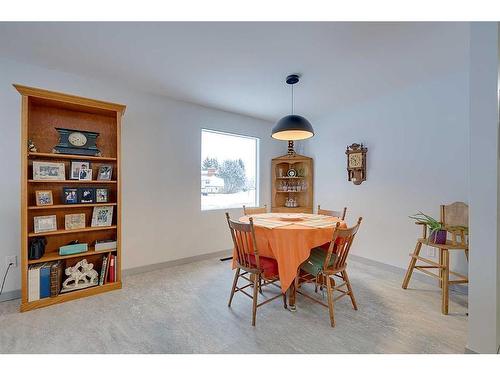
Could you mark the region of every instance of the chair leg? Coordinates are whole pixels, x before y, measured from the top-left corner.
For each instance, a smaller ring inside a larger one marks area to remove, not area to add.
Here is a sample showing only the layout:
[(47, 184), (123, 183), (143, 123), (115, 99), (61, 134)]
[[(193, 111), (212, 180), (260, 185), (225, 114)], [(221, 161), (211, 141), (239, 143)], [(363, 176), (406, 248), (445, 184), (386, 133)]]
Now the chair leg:
[(257, 305), (258, 293), (258, 278), (256, 277), (254, 278), (253, 291), (253, 300), (252, 319), (252, 326), (255, 326), (256, 316)]
[(417, 260), (414, 256), (418, 256), (420, 252), (423, 243), (417, 242), (413, 255), (411, 258), (405, 277), (402, 286), (403, 290), (407, 288), (415, 266)]
[(443, 275), (442, 286), (443, 284), (442, 291), (442, 313), (445, 315), (449, 314), (448, 313), (449, 295), (449, 254), (448, 250), (444, 249), (443, 250)]
[(284, 309), (287, 309), (287, 299), (286, 292), (284, 293), (282, 293), (284, 306)]
[(335, 327), (334, 312), (333, 291), (333, 289), (331, 283), (334, 282), (329, 276), (325, 276), (326, 280), (327, 291), (328, 299), (329, 312), (331, 327)]
[(352, 289), (346, 270), (345, 270), (343, 271), (342, 272), (342, 276), (346, 284), (348, 291), (349, 297), (350, 295), (351, 300), (354, 310), (358, 310), (357, 305)]
[[(443, 268), (440, 268), (439, 271), (439, 286), (442, 290), (443, 286)], [(442, 267), (443, 263), (443, 249), (438, 249), (439, 253), (439, 263)]]
[(259, 293), (262, 294), (263, 294), (262, 291), (262, 277), (259, 275), (258, 283)]
[(230, 308), (232, 301), (235, 291), (238, 279), (239, 278), (240, 268), (237, 268), (236, 272), (235, 270), (235, 274), (234, 278), (231, 292), (230, 297), (228, 304), (228, 308), (229, 306)]

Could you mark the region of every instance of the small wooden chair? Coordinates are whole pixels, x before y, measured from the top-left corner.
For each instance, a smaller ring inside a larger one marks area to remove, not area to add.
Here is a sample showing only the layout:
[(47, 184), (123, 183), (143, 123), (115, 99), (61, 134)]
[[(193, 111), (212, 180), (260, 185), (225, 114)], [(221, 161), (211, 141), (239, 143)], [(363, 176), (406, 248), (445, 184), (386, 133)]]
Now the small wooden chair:
[(316, 212), (320, 215), (324, 215), (328, 216), (337, 217), (343, 220), (345, 220), (346, 213), (347, 209), (347, 207), (344, 207), (342, 211), (338, 211), (321, 209), (320, 205), (318, 205), (318, 212)]
[[(468, 206), (462, 202), (456, 202), (451, 205), (440, 205), (440, 221), (447, 233), (449, 238), (445, 244), (437, 244), (432, 242), (427, 236), (427, 224), (417, 222), (416, 224), (422, 225), (423, 229), (422, 238), (418, 238), (414, 251), (410, 256), (411, 258), (402, 286), (403, 290), (407, 288), (414, 269), (416, 269), (439, 280), (439, 284), (442, 289), (442, 313), (448, 315), (449, 293), (449, 285), (453, 284), (468, 283), (468, 277), (450, 270), (449, 251), (464, 251), (467, 260), (468, 262)], [(422, 245), (430, 246), (438, 249), (439, 253), (439, 263), (420, 256)], [(417, 261), (422, 261), (428, 265), (416, 265)], [(429, 269), (438, 269), (438, 274), (429, 271)], [(459, 278), (450, 281), (450, 274)]]
[[(262, 287), (273, 285), (277, 287), (281, 290), (275, 283), (279, 281), (277, 260), (271, 258), (260, 256), (256, 244), (253, 222), (252, 218), (249, 219), (249, 224), (231, 220), (228, 213), (226, 211), (226, 217), (233, 241), (235, 253), (235, 261), (236, 269), (228, 305), (230, 308), (235, 292), (241, 292), (253, 300), (252, 321), (252, 326), (255, 326), (257, 308), (281, 296), (282, 295), (285, 309), (287, 308), (286, 299), (286, 295), (281, 293), (258, 304), (258, 291), (262, 291)], [(237, 286), (239, 278), (246, 279), (249, 283), (243, 286)], [(249, 287), (253, 287), (253, 295), (251, 295), (244, 290)]]
[(243, 206), (243, 211), (245, 216), (249, 215), (253, 215), (258, 214), (267, 213), (267, 205), (262, 206), (264, 207), (259, 207), (249, 208), (244, 205)]
[[(354, 309), (357, 310), (357, 305), (347, 273), (347, 259), (352, 243), (359, 228), (362, 218), (360, 217), (354, 227), (344, 229), (340, 228), (340, 221), (336, 225), (331, 242), (327, 253), (323, 249), (319, 247), (312, 249), (310, 257), (300, 267), (299, 273), (296, 280), (296, 292), (324, 306), (329, 308), (330, 322), (332, 327), (335, 327), (334, 312), (334, 302), (339, 299), (345, 296), (349, 296)], [(302, 283), (310, 283), (314, 282), (317, 286), (318, 281), (327, 288), (328, 305), (317, 299), (298, 289)], [(335, 284), (334, 276), (343, 281), (338, 285)], [(334, 290), (342, 293), (334, 299), (333, 295)], [(345, 286), (347, 289), (340, 289)]]

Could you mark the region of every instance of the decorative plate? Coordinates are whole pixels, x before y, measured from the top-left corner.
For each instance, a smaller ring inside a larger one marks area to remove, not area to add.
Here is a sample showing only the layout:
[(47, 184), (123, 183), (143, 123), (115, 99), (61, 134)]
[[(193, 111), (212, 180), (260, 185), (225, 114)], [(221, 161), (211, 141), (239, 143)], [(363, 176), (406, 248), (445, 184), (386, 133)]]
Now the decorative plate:
[(287, 176), (290, 177), (297, 177), (297, 171), (294, 169), (289, 169), (287, 173)]

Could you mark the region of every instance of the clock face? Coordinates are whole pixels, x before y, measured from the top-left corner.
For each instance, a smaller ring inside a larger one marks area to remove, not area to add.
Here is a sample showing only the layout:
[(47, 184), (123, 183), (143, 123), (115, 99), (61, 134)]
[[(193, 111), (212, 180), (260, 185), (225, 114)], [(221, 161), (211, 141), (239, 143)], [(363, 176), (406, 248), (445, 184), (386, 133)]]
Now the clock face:
[(70, 144), (76, 147), (81, 147), (87, 144), (87, 137), (83, 134), (79, 132), (73, 132), (68, 136), (68, 140)]
[(361, 168), (362, 166), (362, 153), (352, 153), (350, 154), (349, 155), (349, 167), (352, 168)]

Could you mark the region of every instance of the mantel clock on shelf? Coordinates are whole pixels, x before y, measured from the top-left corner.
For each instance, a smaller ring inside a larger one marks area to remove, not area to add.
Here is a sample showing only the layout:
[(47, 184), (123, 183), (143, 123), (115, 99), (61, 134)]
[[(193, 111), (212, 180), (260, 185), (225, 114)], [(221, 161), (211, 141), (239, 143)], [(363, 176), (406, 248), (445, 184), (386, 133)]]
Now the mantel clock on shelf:
[(54, 148), (53, 153), (70, 154), (92, 156), (101, 156), (101, 152), (97, 148), (96, 143), (99, 133), (79, 130), (60, 128), (55, 128), (59, 134), (59, 143)]
[(366, 158), (367, 148), (360, 144), (354, 143), (347, 147), (346, 151), (347, 159), (347, 164), (348, 180), (353, 182), (356, 186), (360, 184), (366, 180)]

